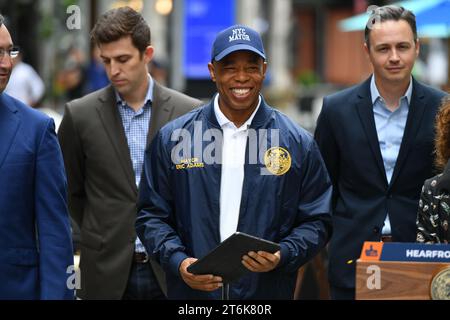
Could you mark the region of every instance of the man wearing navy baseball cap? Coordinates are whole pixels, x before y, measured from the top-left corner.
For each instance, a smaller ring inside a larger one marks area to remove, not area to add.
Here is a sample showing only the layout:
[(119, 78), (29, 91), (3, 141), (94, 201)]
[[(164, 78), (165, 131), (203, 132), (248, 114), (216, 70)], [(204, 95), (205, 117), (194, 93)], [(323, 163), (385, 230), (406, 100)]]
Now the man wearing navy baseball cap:
[(219, 61), (227, 55), (238, 50), (246, 50), (254, 52), (266, 60), (263, 44), (259, 33), (252, 29), (242, 25), (235, 25), (224, 30), (218, 34), (214, 42), (211, 55), (211, 61)]
[[(218, 93), (207, 104), (172, 122), (161, 129), (146, 153), (143, 176), (141, 180), (136, 229), (148, 252), (153, 252), (166, 272), (169, 299), (293, 299), (297, 270), (325, 246), (331, 234), (330, 211), (332, 189), (330, 180), (318, 149), (311, 135), (281, 113), (267, 105), (260, 93), (267, 69), (266, 56), (260, 34), (247, 26), (235, 25), (220, 32), (213, 43), (211, 61), (208, 65), (211, 78), (216, 84)], [(231, 283), (226, 283), (218, 274), (193, 274), (188, 271), (189, 266), (204, 256), (237, 231), (279, 243), (281, 249), (274, 253), (255, 250), (237, 258), (241, 268), (250, 272)]]

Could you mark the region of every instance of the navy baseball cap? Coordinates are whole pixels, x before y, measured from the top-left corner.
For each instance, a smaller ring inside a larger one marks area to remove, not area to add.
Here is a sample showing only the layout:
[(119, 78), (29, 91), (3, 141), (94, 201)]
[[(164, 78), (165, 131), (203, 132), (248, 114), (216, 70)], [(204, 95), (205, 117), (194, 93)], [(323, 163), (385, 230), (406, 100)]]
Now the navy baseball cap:
[(244, 25), (234, 25), (220, 32), (217, 36), (212, 46), (211, 61), (219, 61), (230, 53), (241, 50), (248, 50), (254, 52), (266, 60), (266, 58), (262, 40), (258, 32)]

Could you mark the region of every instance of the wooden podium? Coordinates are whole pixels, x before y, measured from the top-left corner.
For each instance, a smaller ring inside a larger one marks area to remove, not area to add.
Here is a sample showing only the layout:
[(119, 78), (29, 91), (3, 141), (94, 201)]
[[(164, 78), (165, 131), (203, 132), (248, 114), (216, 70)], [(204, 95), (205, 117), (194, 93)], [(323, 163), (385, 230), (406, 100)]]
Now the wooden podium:
[[(444, 298), (450, 299), (450, 245), (429, 245), (413, 243), (396, 243), (366, 242), (363, 247), (360, 259), (357, 260), (356, 279), (356, 300), (428, 300), (432, 298)], [(440, 278), (435, 278), (439, 274)]]

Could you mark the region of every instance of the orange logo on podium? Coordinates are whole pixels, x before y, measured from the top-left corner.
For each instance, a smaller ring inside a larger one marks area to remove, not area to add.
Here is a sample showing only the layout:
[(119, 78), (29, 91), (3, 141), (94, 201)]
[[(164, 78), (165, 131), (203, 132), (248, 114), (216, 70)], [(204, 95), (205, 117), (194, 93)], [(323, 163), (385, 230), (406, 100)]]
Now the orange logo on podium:
[(360, 259), (364, 261), (379, 261), (380, 259), (383, 246), (383, 242), (365, 242), (363, 246), (361, 254)]

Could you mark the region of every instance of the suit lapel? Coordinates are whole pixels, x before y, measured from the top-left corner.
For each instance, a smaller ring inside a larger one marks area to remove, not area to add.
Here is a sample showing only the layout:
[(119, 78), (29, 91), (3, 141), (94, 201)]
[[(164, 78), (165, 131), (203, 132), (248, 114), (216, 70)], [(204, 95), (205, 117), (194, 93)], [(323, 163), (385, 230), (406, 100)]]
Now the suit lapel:
[(405, 161), (410, 148), (417, 134), (420, 127), (426, 106), (425, 96), (422, 87), (413, 78), (413, 90), (406, 124), (399, 152), (390, 185), (391, 186), (394, 184)]
[(154, 84), (153, 94), (152, 109), (149, 129), (147, 139), (147, 146), (153, 138), (160, 128), (170, 120), (173, 112), (174, 106), (170, 102), (170, 96), (166, 89), (164, 88), (155, 81)]
[(123, 126), (117, 106), (117, 104), (113, 88), (110, 86), (99, 99), (101, 103), (97, 107), (98, 112), (104, 127), (117, 155), (120, 162), (125, 172), (128, 181), (137, 195), (138, 191), (136, 185), (129, 148)]
[(383, 176), (386, 184), (388, 184), (380, 147), (374, 118), (373, 107), (371, 99), (370, 88), (370, 83), (371, 77), (366, 82), (362, 84), (358, 93), (358, 100), (356, 104), (359, 117), (362, 123), (369, 145), (374, 157), (376, 163), (380, 171), (382, 178)]
[(4, 95), (5, 94), (0, 94), (0, 135), (1, 139), (0, 148), (0, 169), (4, 162), (16, 135), (19, 127), (20, 121), (20, 116), (17, 109), (14, 104), (13, 100), (8, 101)]

